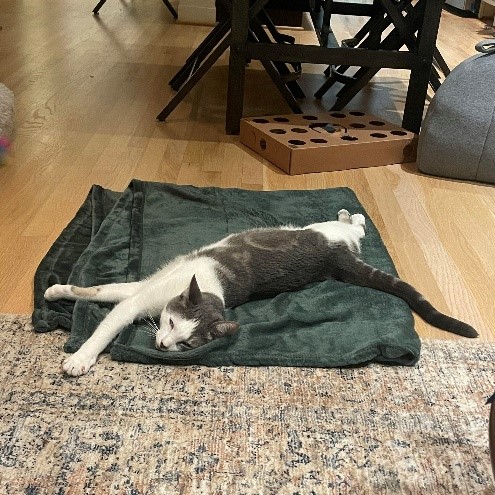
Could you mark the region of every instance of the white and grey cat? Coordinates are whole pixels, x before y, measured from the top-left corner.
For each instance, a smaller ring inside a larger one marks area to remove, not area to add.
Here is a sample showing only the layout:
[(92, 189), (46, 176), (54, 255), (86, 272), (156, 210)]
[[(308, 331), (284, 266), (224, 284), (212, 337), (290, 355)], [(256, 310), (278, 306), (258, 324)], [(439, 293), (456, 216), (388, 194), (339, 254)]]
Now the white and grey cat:
[(409, 284), (367, 264), (359, 258), (361, 240), (365, 234), (365, 220), (362, 214), (350, 215), (346, 209), (338, 212), (338, 220), (314, 224), (301, 228), (286, 226), (278, 228), (261, 228), (230, 235), (222, 240), (174, 259), (149, 278), (138, 282), (105, 285), (86, 288), (69, 285), (55, 285), (47, 289), (44, 297), (48, 300), (64, 299), (75, 300), (80, 299), (118, 303), (100, 324), (92, 335), (78, 351), (65, 360), (62, 368), (68, 375), (78, 376), (86, 373), (95, 363), (98, 356), (125, 326), (148, 315), (160, 316), (160, 323), (156, 333), (156, 348), (166, 351), (180, 351), (197, 347), (217, 338), (235, 333), (240, 324), (224, 319), (224, 309), (234, 307), (252, 299), (270, 297), (280, 293), (299, 289), (310, 283), (332, 278), (356, 285), (377, 289), (400, 297), (428, 323), (453, 333), (468, 337), (477, 337), (477, 332), (470, 325), (440, 313), (417, 291)]

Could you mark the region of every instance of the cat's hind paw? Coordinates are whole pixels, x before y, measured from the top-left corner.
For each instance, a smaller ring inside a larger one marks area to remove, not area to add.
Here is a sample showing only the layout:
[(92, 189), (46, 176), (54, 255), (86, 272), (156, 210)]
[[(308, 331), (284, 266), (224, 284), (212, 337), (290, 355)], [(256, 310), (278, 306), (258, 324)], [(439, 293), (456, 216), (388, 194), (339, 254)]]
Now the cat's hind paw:
[(338, 217), (338, 221), (348, 223), (352, 222), (351, 221), (351, 217), (347, 209), (340, 209), (337, 215)]
[(87, 373), (92, 366), (96, 363), (96, 357), (83, 354), (77, 351), (76, 353), (67, 358), (63, 363), (62, 368), (64, 372), (68, 375), (73, 376), (80, 376)]

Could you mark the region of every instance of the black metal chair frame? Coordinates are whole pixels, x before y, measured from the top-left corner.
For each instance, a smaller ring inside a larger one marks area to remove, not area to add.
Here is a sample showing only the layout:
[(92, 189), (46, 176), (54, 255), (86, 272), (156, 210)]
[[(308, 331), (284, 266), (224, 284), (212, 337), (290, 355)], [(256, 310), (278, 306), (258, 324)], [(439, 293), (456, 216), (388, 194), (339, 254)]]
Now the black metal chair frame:
[[(420, 11), (414, 12), (410, 0), (379, 0), (384, 15), (378, 15), (371, 18), (352, 39), (343, 41), (344, 45), (356, 48), (398, 50), (405, 44), (410, 52), (416, 51), (418, 41), (414, 31), (419, 28), (421, 17), (424, 13), (424, 4)], [(339, 82), (345, 86), (337, 93), (337, 102), (333, 105), (332, 110), (342, 110), (350, 101), (371, 79), (380, 69), (362, 67), (353, 75), (344, 74), (351, 68), (347, 65), (337, 67), (331, 66), (324, 72), (329, 78), (315, 94), (315, 98), (322, 98), (334, 83)], [(441, 83), (440, 71), (444, 77), (450, 73), (450, 69), (437, 48), (435, 47), (429, 82), (430, 86), (436, 91)], [(382, 34), (392, 23), (394, 30), (382, 41)]]
[[(419, 132), (429, 83), (439, 84), (439, 77), (433, 62), (447, 75), (448, 68), (436, 49), (436, 40), (443, 3), (438, 0), (376, 0), (371, 4), (326, 0), (321, 10), (312, 12), (313, 21), (317, 24), (319, 46), (288, 43), (272, 34), (273, 40), (269, 39), (260, 23), (266, 20), (264, 10), (267, 0), (233, 0), (231, 5), (225, 0), (229, 16), (215, 27), (172, 79), (169, 84), (178, 92), (157, 117), (161, 122), (165, 119), (216, 61), (226, 49), (230, 47), (226, 118), (226, 133), (238, 135), (240, 120), (242, 116), (246, 64), (252, 59), (260, 61), (294, 112), (301, 113), (300, 108), (295, 99), (299, 97), (297, 82), (291, 76), (290, 65), (304, 63), (323, 64), (339, 66), (338, 70), (344, 78), (345, 85), (334, 106), (340, 109), (382, 68), (406, 69), (411, 70), (402, 126), (414, 132)], [(357, 35), (356, 47), (337, 44), (329, 26), (332, 14), (366, 16), (371, 18)], [(343, 73), (350, 67), (361, 67), (351, 79)], [(382, 33), (392, 23), (393, 30), (382, 40)], [(333, 84), (335, 77), (334, 73), (325, 84)], [(407, 46), (409, 51), (400, 51), (401, 46)], [(325, 92), (324, 85), (316, 94)]]
[[(156, 118), (160, 121), (164, 121), (218, 59), (230, 46), (230, 30), (232, 10), (232, 4), (225, 0), (220, 0), (225, 8), (226, 15), (224, 19), (218, 23), (203, 41), (188, 58), (182, 67), (169, 82), (170, 86), (177, 92), (167, 105)], [(261, 62), (263, 66), (291, 109), (296, 113), (303, 113), (297, 101), (306, 96), (298, 84), (297, 79), (300, 74), (300, 63), (294, 62), (288, 65), (282, 61), (271, 61), (264, 58)], [(251, 8), (249, 16), (249, 39), (256, 43), (268, 43), (294, 44), (295, 38), (282, 34), (278, 31), (265, 10), (259, 7), (259, 3), (254, 3)], [(263, 27), (262, 23), (267, 27), (267, 32)]]
[[(168, 0), (162, 0), (165, 5), (174, 18), (174, 19), (178, 19), (178, 15), (175, 9)], [(94, 15), (99, 15), (99, 11), (104, 4), (105, 4), (107, 0), (100, 0), (93, 10), (94, 11), (92, 11)]]

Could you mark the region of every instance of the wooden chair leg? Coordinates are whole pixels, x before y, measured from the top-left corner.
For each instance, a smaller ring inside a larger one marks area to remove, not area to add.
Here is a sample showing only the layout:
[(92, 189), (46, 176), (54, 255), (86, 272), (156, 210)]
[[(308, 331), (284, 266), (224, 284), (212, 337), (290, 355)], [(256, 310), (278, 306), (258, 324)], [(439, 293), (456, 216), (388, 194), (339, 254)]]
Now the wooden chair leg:
[(191, 90), (199, 81), (227, 49), (230, 45), (230, 35), (228, 35), (211, 53), (203, 62), (202, 64), (180, 88), (173, 98), (159, 114), (156, 119), (159, 121), (165, 121), (166, 119)]
[(100, 0), (93, 10), (94, 11), (92, 11), (94, 15), (98, 15), (99, 13), (100, 8), (106, 3), (106, 0)]
[(178, 15), (176, 11), (169, 1), (167, 0), (163, 0), (163, 2), (167, 8), (174, 18), (175, 19), (179, 18), (178, 17)]
[(229, 22), (225, 21), (218, 24), (214, 28), (188, 58), (184, 64), (169, 82), (169, 85), (177, 92), (180, 88), (194, 72), (199, 67), (212, 51), (228, 33), (230, 28)]

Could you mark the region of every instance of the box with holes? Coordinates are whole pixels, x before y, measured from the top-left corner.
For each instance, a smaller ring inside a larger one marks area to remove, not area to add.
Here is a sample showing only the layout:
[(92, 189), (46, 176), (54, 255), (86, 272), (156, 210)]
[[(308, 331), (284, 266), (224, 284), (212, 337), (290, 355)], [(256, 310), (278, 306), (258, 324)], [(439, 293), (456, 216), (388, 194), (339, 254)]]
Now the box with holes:
[(375, 116), (356, 111), (343, 112), (331, 111), (326, 113), (296, 114), (246, 118), (241, 120), (240, 133), (240, 142), (290, 175), (350, 169), (410, 162), (415, 161), (417, 136), (413, 133)]

